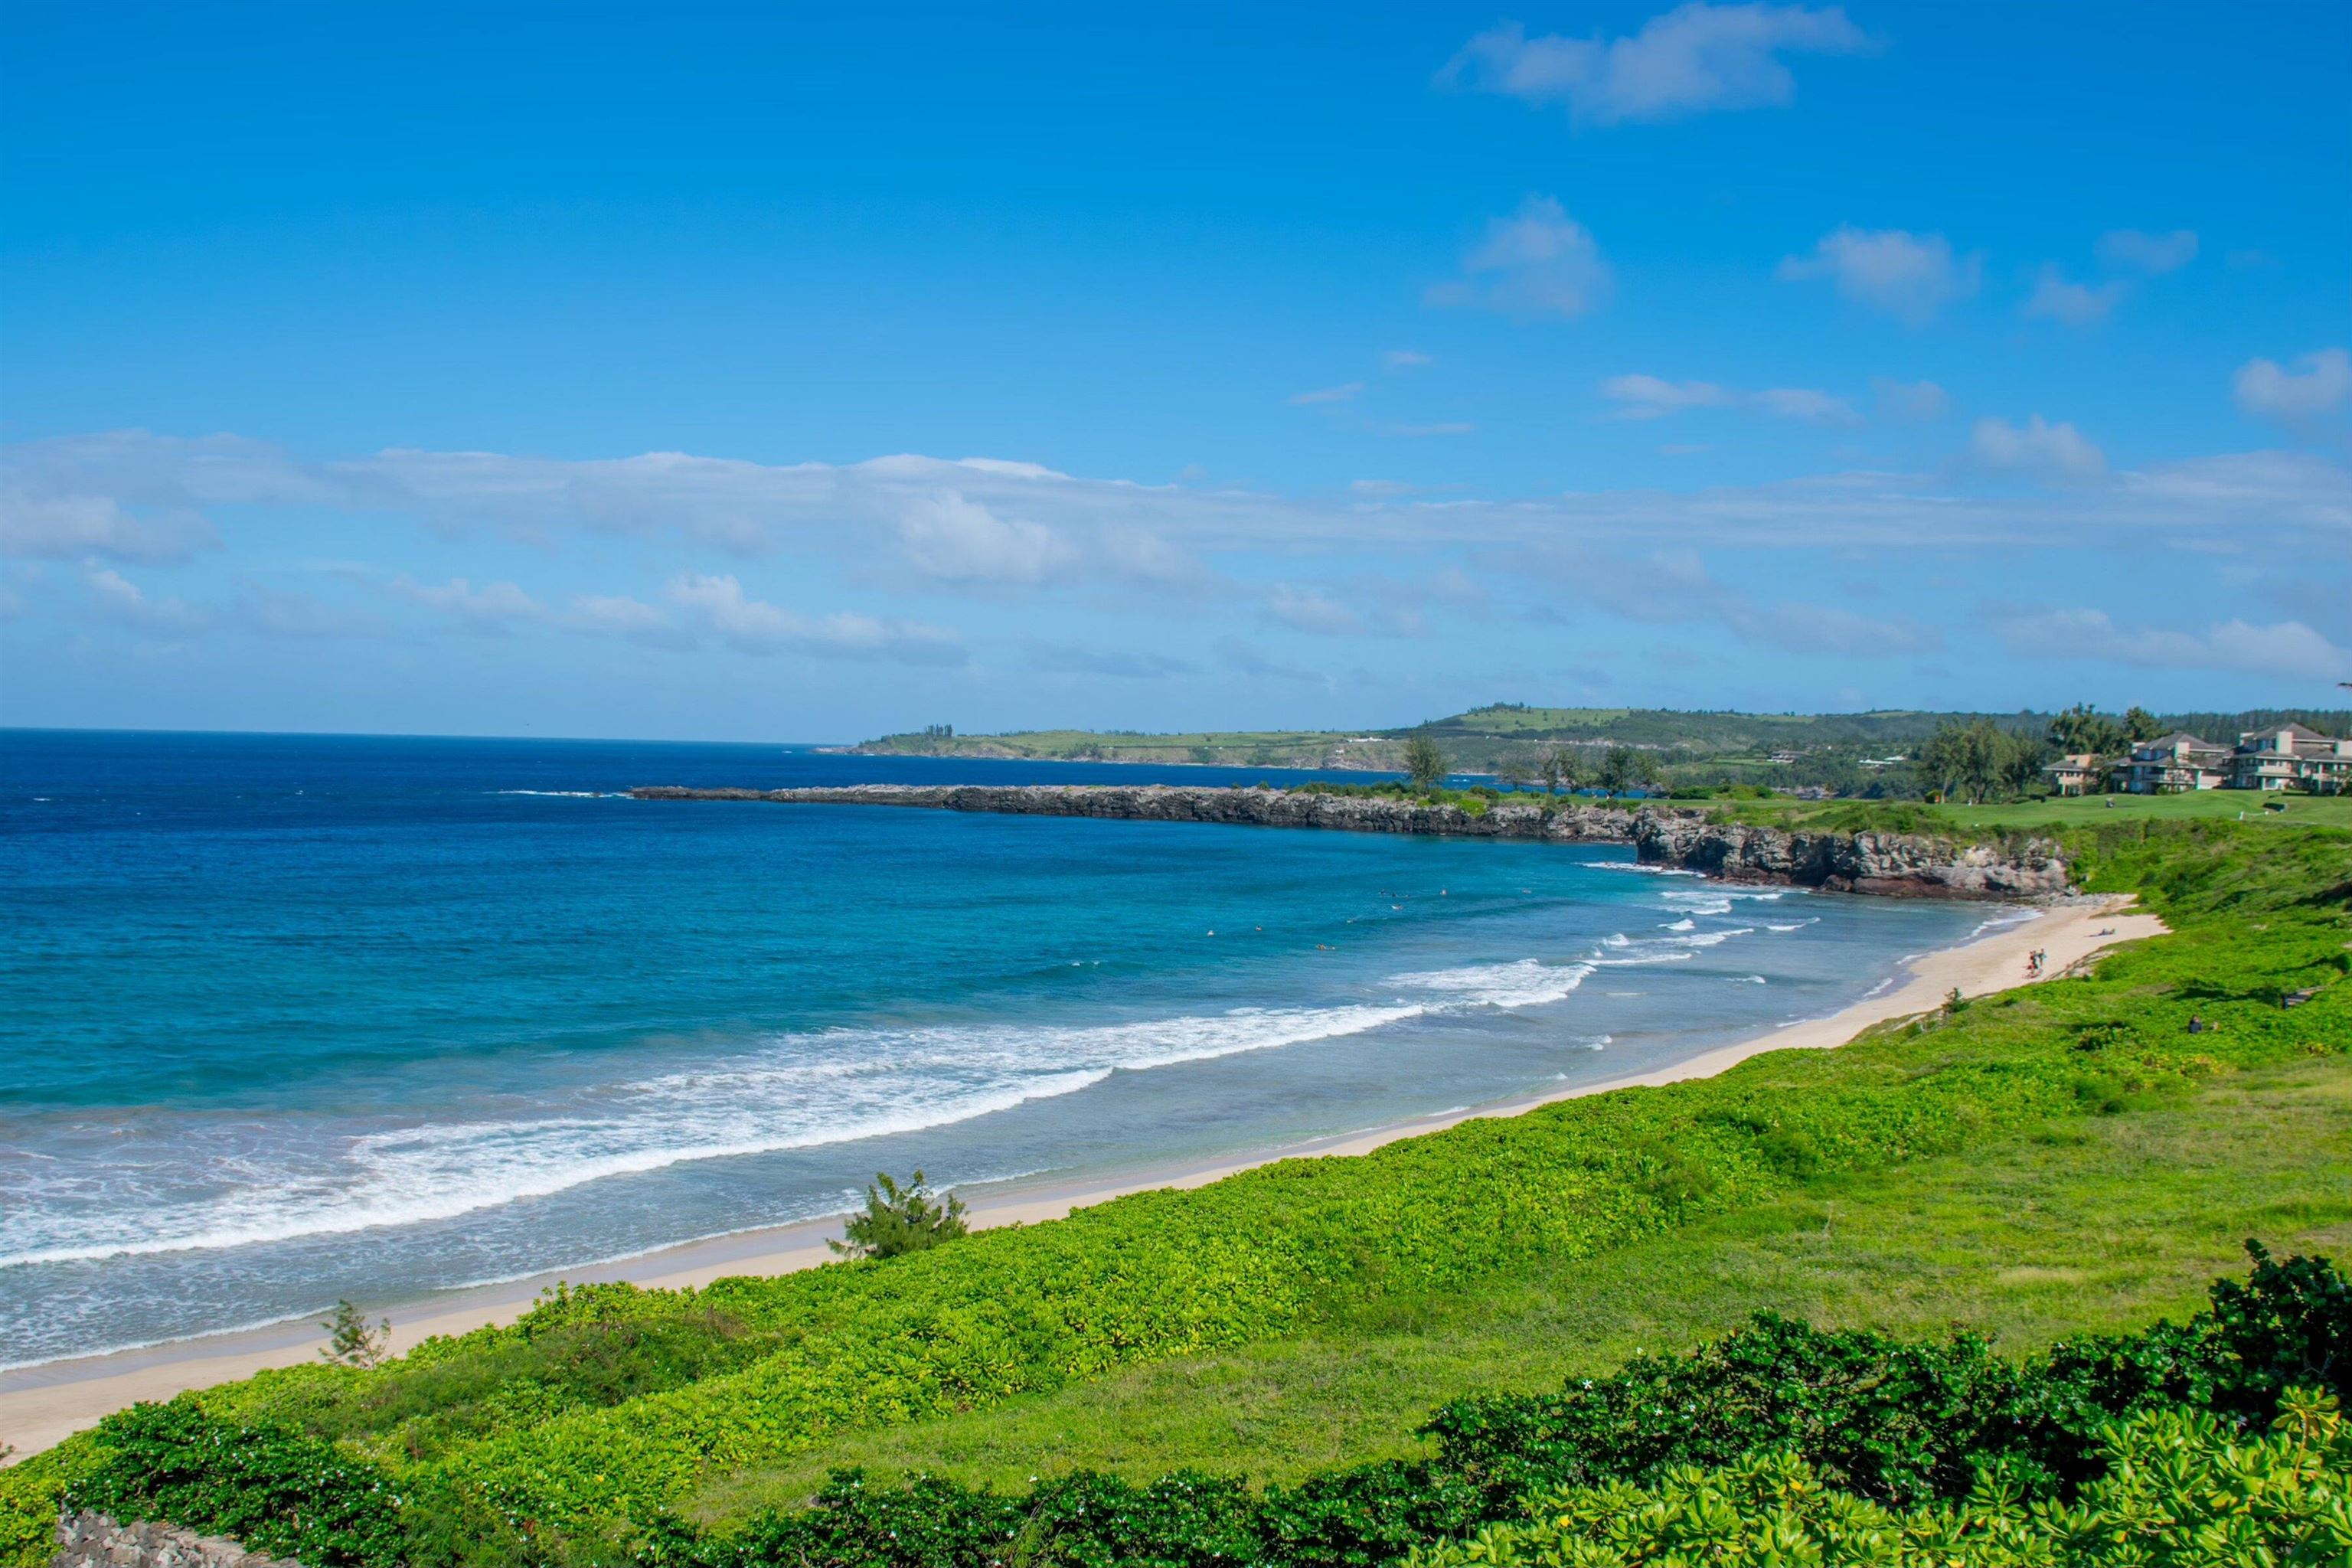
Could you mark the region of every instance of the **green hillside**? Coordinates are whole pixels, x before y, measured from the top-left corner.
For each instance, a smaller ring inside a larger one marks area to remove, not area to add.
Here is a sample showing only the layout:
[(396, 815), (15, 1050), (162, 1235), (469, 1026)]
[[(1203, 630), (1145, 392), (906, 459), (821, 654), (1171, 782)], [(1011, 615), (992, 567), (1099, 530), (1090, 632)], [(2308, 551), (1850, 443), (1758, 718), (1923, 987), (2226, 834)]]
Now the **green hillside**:
[[(1388, 772), (1402, 772), (1404, 747), (1416, 735), (1435, 741), (1457, 773), (1537, 777), (1546, 751), (1566, 746), (1589, 763), (1612, 746), (1653, 752), (1674, 785), (1748, 784), (1781, 789), (1819, 788), (1834, 794), (1904, 796), (1920, 793), (1908, 764), (1909, 754), (1942, 724), (1984, 721), (2040, 740), (2053, 715), (2037, 711), (1990, 714), (1897, 710), (1834, 714), (1750, 714), (1727, 711), (1547, 707), (1498, 703), (1404, 728), (1359, 731), (1212, 731), (1157, 734), (1138, 731), (1062, 730), (961, 735), (947, 726), (867, 741), (852, 749), (862, 753)], [(2161, 730), (2186, 729), (2224, 742), (2262, 724), (2295, 721), (2331, 734), (2352, 733), (2352, 710), (2256, 710), (2234, 714), (2155, 714)]]

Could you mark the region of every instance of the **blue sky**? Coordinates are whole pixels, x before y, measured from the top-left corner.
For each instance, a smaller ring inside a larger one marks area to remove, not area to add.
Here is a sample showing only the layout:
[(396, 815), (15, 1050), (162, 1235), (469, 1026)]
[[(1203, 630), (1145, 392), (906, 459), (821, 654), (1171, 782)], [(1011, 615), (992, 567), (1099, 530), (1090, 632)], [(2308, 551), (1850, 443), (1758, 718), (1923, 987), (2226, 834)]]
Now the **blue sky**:
[(14, 5), (0, 24), (0, 720), (18, 723), (837, 740), (907, 726), (1388, 724), (1494, 700), (1784, 709), (2332, 704), (2352, 670), (2352, 11), (2320, 5), (627, 7)]

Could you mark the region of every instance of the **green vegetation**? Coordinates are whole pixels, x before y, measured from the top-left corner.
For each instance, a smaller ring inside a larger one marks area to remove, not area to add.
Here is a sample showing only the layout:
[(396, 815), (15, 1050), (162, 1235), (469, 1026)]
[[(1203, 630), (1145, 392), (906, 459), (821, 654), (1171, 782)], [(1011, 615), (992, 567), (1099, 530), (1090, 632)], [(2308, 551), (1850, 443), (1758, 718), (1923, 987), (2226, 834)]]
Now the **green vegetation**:
[(943, 1205), (938, 1202), (919, 1167), (904, 1188), (886, 1173), (877, 1173), (877, 1185), (869, 1186), (866, 1209), (847, 1219), (843, 1240), (827, 1242), (830, 1248), (841, 1256), (882, 1259), (928, 1249), (968, 1235), (965, 1205), (950, 1194)]
[(329, 1344), (319, 1352), (323, 1360), (365, 1368), (376, 1365), (386, 1357), (390, 1329), (389, 1320), (381, 1320), (372, 1327), (358, 1308), (348, 1300), (340, 1300), (330, 1318), (320, 1323), (329, 1335)]
[(1447, 755), (1434, 741), (1424, 735), (1416, 735), (1406, 741), (1402, 758), (1407, 777), (1414, 788), (1423, 791), (1434, 790), (1444, 783), (1449, 771)]
[(1649, 1486), (1622, 1483), (1568, 1489), (1531, 1503), (1529, 1522), (1412, 1555), (1412, 1567), (1634, 1568), (1635, 1564), (1780, 1563), (1834, 1568), (2271, 1568), (2342, 1563), (2352, 1552), (2352, 1434), (2332, 1399), (2302, 1394), (2284, 1408), (2266, 1438), (2249, 1442), (2236, 1428), (2200, 1410), (2160, 1410), (2105, 1428), (2096, 1457), (2101, 1474), (2072, 1506), (2035, 1499), (1996, 1472), (1962, 1503), (1898, 1512), (1831, 1488), (1814, 1467), (1784, 1451), (1763, 1451), (1716, 1470), (1681, 1469)]
[[(1384, 1324), (1445, 1299), (1491, 1294), (1641, 1245), (1686, 1247), (1692, 1236), (1814, 1199), (1822, 1183), (1877, 1181), (1950, 1158), (1979, 1164), (2034, 1136), (2166, 1111), (2283, 1073), (2329, 1066), (2351, 1041), (2352, 836), (2321, 829), (2137, 820), (2074, 830), (2069, 846), (2096, 887), (2141, 889), (2180, 933), (2115, 955), (2096, 975), (1930, 1015), (1832, 1053), (1778, 1052), (1710, 1080), (1595, 1097), (1395, 1144), (1360, 1159), (1286, 1162), (1193, 1191), (1144, 1194), (1037, 1227), (982, 1233), (947, 1247), (677, 1293), (602, 1286), (552, 1295), (518, 1324), (436, 1342), (386, 1366), (289, 1368), (173, 1402), (221, 1444), (182, 1443), (196, 1473), (164, 1488), (126, 1452), (152, 1414), (76, 1438), (0, 1476), (16, 1554), (28, 1563), (68, 1482), (210, 1527), (230, 1504), (307, 1530), (338, 1519), (352, 1545), (321, 1547), (319, 1561), (457, 1563), (602, 1561), (695, 1551), (683, 1519), (733, 1477), (777, 1467), (851, 1435), (978, 1415), (1199, 1359), (1314, 1339), (1373, 1343)], [(361, 1495), (390, 1498), (403, 1544), (391, 1559)], [(332, 1495), (289, 1492), (325, 1464), (331, 1447)], [(1210, 1493), (1169, 1481), (1151, 1508)], [(235, 1468), (275, 1451), (290, 1456), (282, 1470)], [(2279, 994), (2308, 987), (2317, 995), (2288, 1011)]]

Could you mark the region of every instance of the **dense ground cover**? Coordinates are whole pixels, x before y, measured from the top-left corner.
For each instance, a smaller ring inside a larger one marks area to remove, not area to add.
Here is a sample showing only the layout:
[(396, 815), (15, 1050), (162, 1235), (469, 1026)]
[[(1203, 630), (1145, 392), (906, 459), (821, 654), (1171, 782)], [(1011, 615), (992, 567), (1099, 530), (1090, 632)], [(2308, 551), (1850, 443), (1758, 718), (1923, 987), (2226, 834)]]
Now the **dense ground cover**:
[[(611, 1287), (565, 1293), (512, 1326), (435, 1343), (384, 1369), (297, 1368), (184, 1398), (178, 1407), (235, 1439), (184, 1442), (193, 1470), (152, 1494), (192, 1524), (264, 1516), (343, 1522), (311, 1554), (383, 1562), (390, 1519), (406, 1562), (609, 1560), (664, 1536), (680, 1509), (717, 1479), (803, 1451), (835, 1434), (951, 1414), (1082, 1384), (1124, 1366), (1280, 1339), (1379, 1312), (1381, 1305), (1489, 1282), (1778, 1200), (1823, 1173), (1875, 1170), (1999, 1142), (2022, 1129), (2352, 1044), (2352, 986), (2343, 986), (2352, 837), (2137, 824), (2081, 837), (2080, 859), (2101, 885), (2145, 888), (2182, 934), (2113, 959), (2095, 978), (2041, 989), (2030, 1008), (2008, 1000), (1966, 1005), (1832, 1053), (1762, 1057), (1716, 1080), (1601, 1096), (1398, 1144), (1360, 1160), (1286, 1163), (1190, 1193), (1144, 1194), (1029, 1230), (992, 1233), (927, 1254), (672, 1294)], [(116, 1428), (83, 1436), (0, 1478), (25, 1558), (65, 1482), (102, 1489), (122, 1473)], [(2321, 985), (2309, 1005), (2282, 1011), (2281, 990)], [(2189, 1036), (2191, 1012), (2215, 1027)]]
[(2280, 1246), (2352, 1255), (2352, 1056), (2334, 1055), (2227, 1075), (2114, 1114), (2068, 1118), (1966, 1152), (1875, 1171), (1824, 1173), (1767, 1203), (1585, 1258), (1553, 1260), (1466, 1289), (1383, 1298), (1358, 1312), (1278, 1341), (1124, 1368), (1102, 1378), (969, 1413), (840, 1435), (783, 1462), (719, 1479), (688, 1506), (691, 1516), (726, 1529), (764, 1507), (804, 1502), (835, 1468), (858, 1468), (878, 1483), (933, 1473), (966, 1485), (1012, 1491), (1033, 1478), (1092, 1468), (1143, 1480), (1188, 1466), (1285, 1482), (1349, 1462), (1419, 1454), (1412, 1431), (1432, 1409), (1471, 1390), (1525, 1394), (1604, 1373), (1647, 1349), (1691, 1344), (1723, 1333), (1759, 1311), (1918, 1338), (1962, 1326), (2019, 1353), (2085, 1331), (2117, 1331), (2196, 1310), (2210, 1278), (2237, 1266), (2244, 1237), (2273, 1237)]

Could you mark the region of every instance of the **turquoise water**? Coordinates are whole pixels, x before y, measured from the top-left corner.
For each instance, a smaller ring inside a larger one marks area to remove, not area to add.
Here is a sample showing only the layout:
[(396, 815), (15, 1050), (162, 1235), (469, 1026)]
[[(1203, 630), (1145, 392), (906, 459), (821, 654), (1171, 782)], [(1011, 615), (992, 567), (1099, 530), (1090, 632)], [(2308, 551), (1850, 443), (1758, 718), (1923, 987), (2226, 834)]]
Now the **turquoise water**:
[(614, 795), (632, 784), (1279, 778), (1279, 773), (830, 756), (774, 747), (5, 731), (0, 741), (0, 1365), (276, 1321), (350, 1297), (369, 1306), (838, 1210), (878, 1167), (962, 1183), (1241, 1151), (1631, 1072), (1846, 1004), (1886, 981), (1902, 957), (1965, 938), (1990, 910), (1707, 884), (1631, 868), (1629, 849), (857, 808), (636, 803)]

